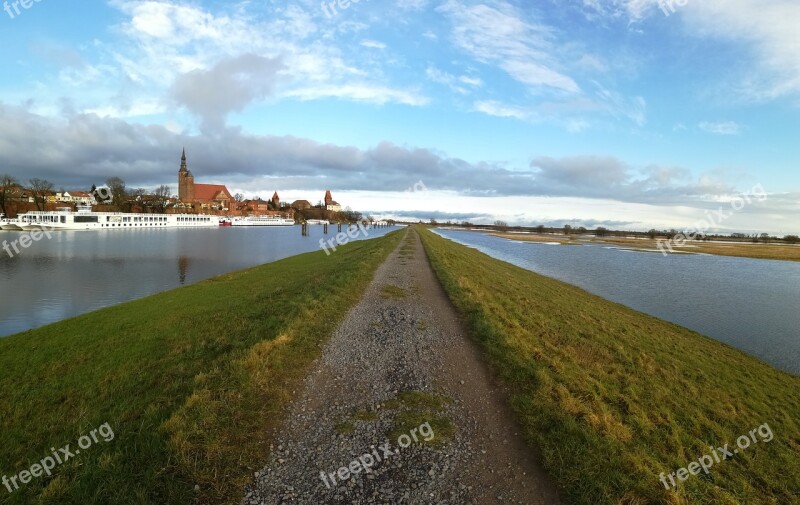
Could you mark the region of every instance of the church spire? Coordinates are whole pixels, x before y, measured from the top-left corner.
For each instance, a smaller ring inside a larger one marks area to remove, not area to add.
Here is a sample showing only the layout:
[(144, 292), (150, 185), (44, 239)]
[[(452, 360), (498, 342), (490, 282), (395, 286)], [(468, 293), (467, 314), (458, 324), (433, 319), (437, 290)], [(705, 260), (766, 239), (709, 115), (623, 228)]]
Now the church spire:
[(187, 164), (187, 160), (185, 150), (185, 148), (183, 148), (182, 156), (181, 159), (181, 163), (180, 172), (188, 172)]

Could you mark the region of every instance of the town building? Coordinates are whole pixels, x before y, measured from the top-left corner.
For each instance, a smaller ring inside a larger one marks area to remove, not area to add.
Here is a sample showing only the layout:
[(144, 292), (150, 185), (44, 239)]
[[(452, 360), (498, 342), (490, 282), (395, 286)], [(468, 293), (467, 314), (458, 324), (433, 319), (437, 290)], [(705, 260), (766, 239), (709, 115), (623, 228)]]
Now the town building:
[(325, 209), (332, 212), (341, 212), (342, 208), (340, 204), (333, 200), (330, 189), (326, 191), (324, 202)]
[(236, 208), (235, 204), (235, 200), (225, 185), (199, 184), (195, 184), (193, 174), (188, 168), (186, 154), (184, 148), (181, 159), (181, 164), (178, 175), (179, 199), (183, 207), (188, 207), (200, 210), (217, 210), (226, 211)]
[(59, 192), (54, 195), (47, 197), (48, 203), (72, 203), (83, 206), (93, 206), (97, 203), (92, 193), (77, 191), (62, 192), (64, 193)]
[(270, 209), (270, 202), (260, 199), (253, 199), (249, 200), (246, 200), (240, 203), (239, 202), (238, 210), (248, 213), (253, 213), (262, 214), (268, 212)]

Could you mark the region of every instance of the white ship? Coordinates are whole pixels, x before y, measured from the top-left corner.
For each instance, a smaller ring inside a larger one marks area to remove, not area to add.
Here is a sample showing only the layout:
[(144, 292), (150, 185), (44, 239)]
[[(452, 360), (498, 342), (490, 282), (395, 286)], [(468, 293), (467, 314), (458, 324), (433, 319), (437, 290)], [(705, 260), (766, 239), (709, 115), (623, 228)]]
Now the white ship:
[(293, 219), (270, 216), (252, 216), (248, 217), (241, 217), (233, 218), (231, 225), (235, 227), (238, 226), (293, 226), (295, 223)]
[(172, 214), (145, 214), (123, 213), (93, 212), (88, 209), (79, 208), (77, 213), (68, 208), (61, 208), (55, 211), (38, 211), (21, 214), (15, 224), (18, 228), (26, 231), (39, 230), (90, 230), (113, 229), (168, 228), (180, 228), (219, 227), (219, 217), (207, 215)]
[(309, 225), (328, 225), (331, 223), (327, 220), (323, 220), (311, 219), (305, 222)]

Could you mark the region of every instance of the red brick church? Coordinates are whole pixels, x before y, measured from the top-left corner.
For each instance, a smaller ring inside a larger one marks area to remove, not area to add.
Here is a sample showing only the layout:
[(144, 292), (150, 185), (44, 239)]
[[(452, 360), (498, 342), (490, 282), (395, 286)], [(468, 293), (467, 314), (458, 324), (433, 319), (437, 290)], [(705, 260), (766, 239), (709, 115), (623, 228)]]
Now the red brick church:
[(235, 200), (225, 185), (199, 184), (195, 184), (193, 174), (188, 168), (186, 155), (184, 148), (181, 159), (181, 165), (178, 174), (178, 194), (180, 202), (185, 206), (201, 210), (221, 210), (225, 211), (229, 210), (236, 209)]

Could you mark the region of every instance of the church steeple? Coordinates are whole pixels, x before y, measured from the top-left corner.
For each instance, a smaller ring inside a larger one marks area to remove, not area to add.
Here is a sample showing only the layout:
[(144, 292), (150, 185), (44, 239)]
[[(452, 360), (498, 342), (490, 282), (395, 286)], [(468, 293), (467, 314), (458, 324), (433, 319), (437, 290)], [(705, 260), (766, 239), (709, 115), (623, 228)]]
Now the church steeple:
[(185, 203), (191, 203), (194, 199), (194, 178), (192, 173), (188, 170), (186, 154), (184, 147), (181, 158), (181, 164), (178, 176), (179, 190), (179, 199)]

